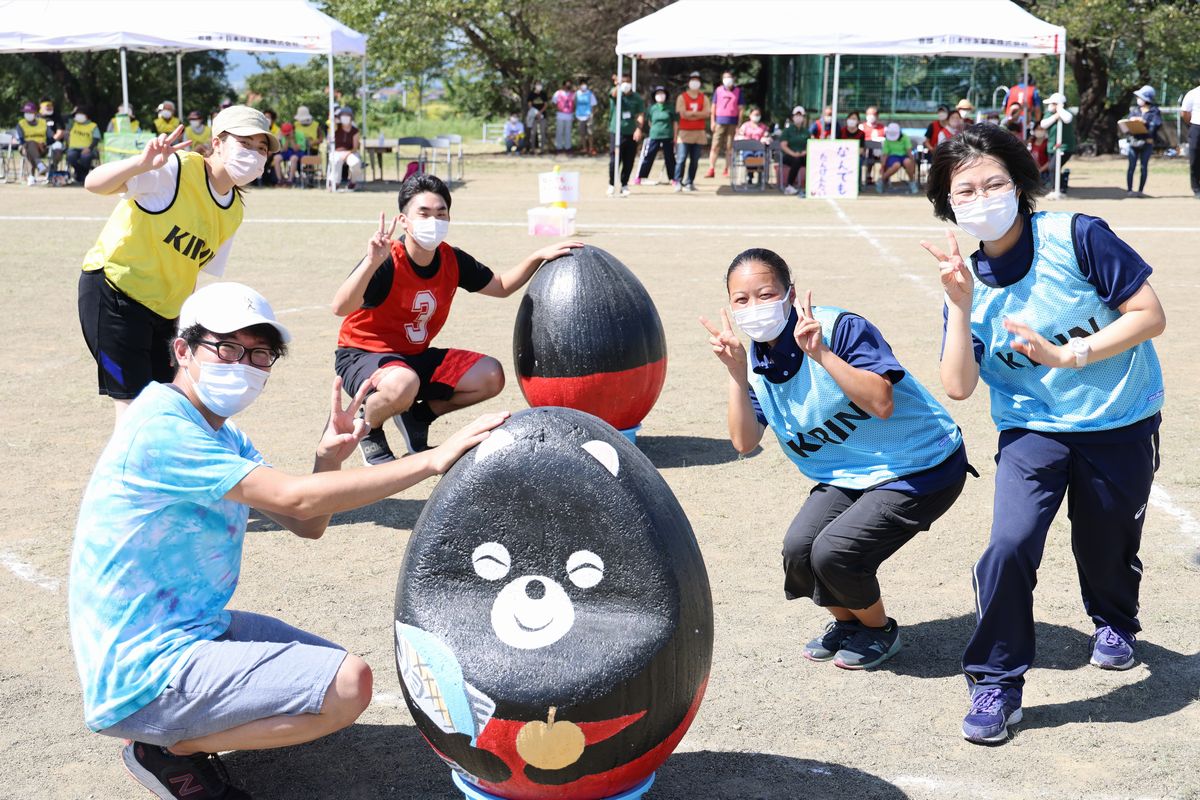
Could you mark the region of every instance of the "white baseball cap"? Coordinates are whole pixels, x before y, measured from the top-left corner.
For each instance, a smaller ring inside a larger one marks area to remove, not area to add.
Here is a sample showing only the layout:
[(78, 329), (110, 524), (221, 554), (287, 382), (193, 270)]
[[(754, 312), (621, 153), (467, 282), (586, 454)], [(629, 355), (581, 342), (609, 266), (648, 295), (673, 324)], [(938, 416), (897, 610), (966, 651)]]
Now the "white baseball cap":
[(269, 152), (275, 153), (280, 151), (280, 144), (277, 137), (271, 132), (271, 124), (265, 115), (256, 109), (243, 105), (232, 105), (219, 112), (213, 120), (212, 127), (214, 137), (226, 132), (241, 136), (251, 137), (260, 133), (267, 136)]
[(313, 117), (307, 106), (298, 106), (294, 119), (302, 124), (306, 125), (312, 122)]
[(177, 327), (181, 332), (194, 325), (198, 324), (212, 333), (226, 334), (259, 324), (269, 324), (278, 331), (284, 343), (291, 341), (290, 331), (278, 322), (270, 305), (264, 297), (252, 288), (236, 282), (217, 282), (200, 288), (185, 301), (181, 309)]
[(1049, 104), (1054, 104), (1060, 106), (1065, 106), (1067, 102), (1067, 99), (1063, 93), (1055, 92), (1044, 101)]

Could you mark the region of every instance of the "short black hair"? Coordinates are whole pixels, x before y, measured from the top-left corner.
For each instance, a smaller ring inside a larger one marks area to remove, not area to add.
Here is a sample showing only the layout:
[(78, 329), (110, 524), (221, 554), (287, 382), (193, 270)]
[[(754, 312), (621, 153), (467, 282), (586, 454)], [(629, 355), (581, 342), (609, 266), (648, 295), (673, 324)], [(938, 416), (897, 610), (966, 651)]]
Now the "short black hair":
[(938, 145), (934, 152), (927, 185), (927, 197), (934, 207), (935, 216), (944, 220), (955, 221), (949, 197), (952, 175), (960, 168), (971, 164), (984, 157), (993, 157), (1006, 168), (1018, 191), (1018, 207), (1021, 214), (1029, 214), (1034, 210), (1036, 199), (1046, 193), (1047, 187), (1043, 185), (1038, 167), (1026, 145), (1006, 129), (987, 123), (979, 123), (967, 127), (955, 137)]
[(399, 211), (406, 214), (406, 209), (410, 202), (419, 194), (429, 192), (437, 194), (445, 201), (448, 212), (451, 206), (451, 194), (445, 182), (436, 176), (425, 174), (415, 174), (403, 182), (399, 191), (398, 198)]
[(761, 248), (750, 248), (736, 255), (728, 267), (725, 279), (725, 285), (728, 290), (729, 280), (733, 272), (746, 263), (757, 262), (764, 264), (772, 273), (774, 278), (786, 289), (792, 285), (792, 278), (789, 267), (784, 259), (772, 250)]
[[(267, 323), (261, 323), (239, 330), (246, 334), (264, 340), (277, 357), (283, 357), (287, 355), (287, 348), (278, 329)], [(210, 331), (198, 323), (192, 325), (178, 333), (178, 338), (183, 338), (189, 349), (194, 350), (202, 340), (209, 336), (221, 336)], [(172, 366), (180, 366), (172, 346), (171, 353)]]

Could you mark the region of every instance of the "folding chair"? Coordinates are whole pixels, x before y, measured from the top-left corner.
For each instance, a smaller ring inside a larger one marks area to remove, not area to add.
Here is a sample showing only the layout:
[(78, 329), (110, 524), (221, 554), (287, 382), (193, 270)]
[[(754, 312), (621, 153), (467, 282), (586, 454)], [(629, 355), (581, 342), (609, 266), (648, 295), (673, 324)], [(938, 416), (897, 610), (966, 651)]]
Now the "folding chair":
[[(735, 191), (765, 191), (768, 164), (767, 146), (760, 141), (752, 140), (734, 140), (733, 145), (733, 163), (730, 169), (730, 176), (731, 188)], [(749, 185), (749, 179), (752, 171), (757, 173), (759, 179), (756, 186)]]
[(323, 181), (324, 171), (322, 167), (322, 155), (301, 155), (298, 164), (298, 177), (301, 188), (312, 188), (320, 185)]
[(464, 155), (463, 136), (456, 134), (443, 134), (440, 138), (448, 140), (452, 148), (457, 148), (457, 152), (452, 154), (457, 163), (457, 175), (454, 179), (460, 182), (465, 181), (464, 160)]
[[(421, 137), (405, 137), (397, 140), (395, 152), (396, 162), (399, 180), (403, 180), (406, 170), (401, 166), (404, 161), (409, 161), (417, 163), (417, 174), (425, 174), (428, 170), (433, 145), (428, 139)], [(404, 147), (416, 147), (417, 151), (415, 157), (403, 153)]]
[(446, 173), (444, 179), (448, 184), (453, 182), (452, 146), (450, 140), (444, 137), (438, 137), (431, 140), (432, 147), (430, 169), (431, 174), (438, 174), (441, 165), (445, 165)]
[(22, 176), (24, 159), (23, 155), (18, 145), (18, 138), (14, 132), (0, 132), (0, 183), (20, 182)]

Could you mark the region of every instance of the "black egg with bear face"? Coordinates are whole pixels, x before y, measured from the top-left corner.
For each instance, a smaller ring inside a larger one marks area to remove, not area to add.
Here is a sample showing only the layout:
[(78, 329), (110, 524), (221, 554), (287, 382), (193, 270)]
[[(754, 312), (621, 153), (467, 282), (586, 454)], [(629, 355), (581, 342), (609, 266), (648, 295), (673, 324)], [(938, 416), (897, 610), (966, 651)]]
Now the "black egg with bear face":
[(403, 564), (395, 600), (397, 660), (406, 699), (419, 728), (437, 752), (480, 788), (503, 797), (611, 797), (645, 779), (670, 754), (695, 715), (708, 677), (712, 647), (712, 604), (706, 571), (690, 525), (669, 487), (645, 456), (609, 425), (586, 413), (560, 408), (539, 408), (518, 412), (457, 463), (438, 484), (416, 525)]

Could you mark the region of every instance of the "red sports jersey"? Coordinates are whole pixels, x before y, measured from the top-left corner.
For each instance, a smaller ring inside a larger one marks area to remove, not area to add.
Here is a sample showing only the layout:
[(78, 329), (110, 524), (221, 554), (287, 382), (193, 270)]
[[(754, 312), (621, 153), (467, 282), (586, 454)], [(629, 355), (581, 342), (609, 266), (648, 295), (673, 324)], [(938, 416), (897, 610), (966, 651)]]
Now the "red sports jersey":
[(458, 285), (459, 269), (457, 258), (452, 247), (445, 243), (439, 244), (437, 252), (440, 265), (435, 275), (427, 280), (415, 273), (402, 241), (392, 241), (391, 256), (394, 267), (391, 287), (384, 301), (374, 308), (361, 308), (351, 313), (344, 319), (339, 332), (338, 345), (367, 351), (414, 355), (425, 351), (445, 323)]

